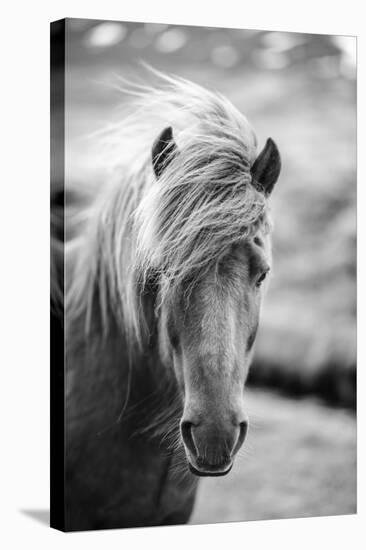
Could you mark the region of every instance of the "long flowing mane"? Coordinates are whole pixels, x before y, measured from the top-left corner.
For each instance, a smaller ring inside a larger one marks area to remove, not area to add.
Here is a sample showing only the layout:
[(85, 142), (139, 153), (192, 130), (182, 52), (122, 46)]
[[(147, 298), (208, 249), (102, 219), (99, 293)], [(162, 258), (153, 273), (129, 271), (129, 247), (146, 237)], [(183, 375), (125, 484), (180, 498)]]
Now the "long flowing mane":
[[(264, 196), (251, 185), (250, 168), (255, 158), (257, 144), (255, 135), (245, 117), (223, 96), (183, 79), (153, 72), (158, 84), (151, 86), (135, 84), (125, 85), (122, 90), (129, 98), (117, 123), (109, 126), (100, 133), (98, 138), (105, 155), (105, 162), (113, 168), (110, 180), (100, 191), (89, 209), (79, 235), (68, 246), (66, 263), (68, 268), (66, 295), (67, 318), (71, 319), (83, 315), (89, 327), (95, 304), (100, 308), (103, 329), (107, 331), (111, 313), (134, 341), (141, 342), (143, 320), (141, 298), (147, 283), (158, 276), (162, 282), (159, 295), (160, 301), (165, 301), (182, 281), (200, 273), (230, 245), (267, 224)], [(151, 160), (151, 149), (154, 141), (166, 126), (172, 126), (178, 152), (159, 179), (155, 177)]]

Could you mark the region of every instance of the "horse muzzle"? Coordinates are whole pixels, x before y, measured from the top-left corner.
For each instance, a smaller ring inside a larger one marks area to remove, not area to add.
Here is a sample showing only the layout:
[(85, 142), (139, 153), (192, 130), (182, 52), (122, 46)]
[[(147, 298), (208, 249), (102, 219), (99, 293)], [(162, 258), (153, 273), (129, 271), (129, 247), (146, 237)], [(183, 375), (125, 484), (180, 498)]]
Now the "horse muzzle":
[(212, 423), (205, 425), (204, 423), (196, 424), (186, 420), (181, 421), (181, 432), (190, 471), (194, 474), (200, 476), (222, 476), (228, 474), (232, 468), (234, 457), (244, 441), (247, 431), (248, 425), (247, 421), (240, 422), (223, 427)]

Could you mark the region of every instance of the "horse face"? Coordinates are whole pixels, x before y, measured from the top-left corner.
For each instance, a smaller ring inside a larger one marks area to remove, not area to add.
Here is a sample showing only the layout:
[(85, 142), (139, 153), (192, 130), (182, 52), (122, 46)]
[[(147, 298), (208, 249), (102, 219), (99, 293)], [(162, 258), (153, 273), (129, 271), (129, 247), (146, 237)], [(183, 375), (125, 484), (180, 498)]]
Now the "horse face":
[[(184, 402), (184, 408), (180, 426), (182, 439), (191, 471), (198, 475), (224, 475), (230, 471), (234, 457), (245, 439), (248, 423), (244, 408), (243, 391), (258, 326), (262, 284), (269, 269), (269, 249), (268, 236), (258, 234), (254, 237), (248, 237), (226, 251), (204, 274), (193, 276), (191, 281), (186, 281), (163, 308), (161, 312), (160, 343), (162, 355), (173, 364)], [(281, 170), (281, 161), (278, 149), (274, 141), (269, 137), (263, 149), (250, 167), (251, 185), (266, 197), (271, 194)], [(172, 127), (168, 127), (159, 135), (152, 148), (152, 164), (157, 180), (180, 153), (173, 137)]]
[(161, 343), (173, 364), (184, 402), (184, 409), (180, 424), (181, 436), (191, 471), (197, 475), (224, 475), (230, 471), (234, 457), (244, 441), (248, 427), (243, 398), (243, 392), (258, 325), (263, 282), (269, 270), (269, 254), (266, 239), (257, 235), (231, 247), (204, 275), (185, 283), (162, 315), (163, 329)]

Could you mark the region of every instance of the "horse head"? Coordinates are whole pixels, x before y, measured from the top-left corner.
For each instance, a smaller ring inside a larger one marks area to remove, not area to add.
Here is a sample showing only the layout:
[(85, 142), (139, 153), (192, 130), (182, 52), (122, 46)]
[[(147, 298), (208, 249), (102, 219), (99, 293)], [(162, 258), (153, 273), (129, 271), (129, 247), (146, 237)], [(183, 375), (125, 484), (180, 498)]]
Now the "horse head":
[[(184, 270), (181, 277), (170, 271), (169, 261), (163, 259), (157, 267), (160, 302), (158, 319), (160, 351), (164, 362), (174, 371), (183, 403), (183, 412), (180, 422), (180, 436), (191, 473), (202, 476), (226, 475), (232, 468), (234, 457), (243, 443), (248, 429), (248, 421), (244, 401), (244, 387), (251, 359), (259, 321), (260, 307), (268, 273), (271, 266), (270, 239), (263, 212), (249, 232), (244, 230), (241, 239), (224, 239), (221, 250), (202, 264), (198, 262), (190, 269)], [(280, 156), (275, 143), (269, 138), (264, 149), (249, 167), (249, 179), (246, 186), (261, 204), (265, 203), (280, 173)], [(175, 240), (177, 251), (185, 236), (184, 232), (196, 233), (192, 240), (186, 239), (186, 256), (182, 253), (179, 261), (189, 263), (193, 253), (188, 244), (201, 250), (202, 255), (216, 229), (205, 224), (204, 214), (209, 207), (225, 208), (225, 195), (219, 196), (217, 190), (206, 196), (200, 227), (195, 220), (191, 225), (187, 220), (194, 212), (197, 201), (188, 206), (180, 222), (180, 235)], [(169, 186), (169, 174), (164, 181), (164, 173), (174, 170), (174, 162), (179, 162), (180, 152), (170, 127), (164, 130), (153, 145), (152, 158), (156, 186)], [(188, 197), (183, 195), (175, 202), (170, 219), (165, 225), (165, 234), (169, 233)], [(202, 194), (205, 188), (205, 168), (201, 166)], [(229, 224), (223, 231), (231, 232)], [(184, 192), (191, 193), (188, 184)], [(218, 227), (217, 232), (222, 232), (224, 227)]]

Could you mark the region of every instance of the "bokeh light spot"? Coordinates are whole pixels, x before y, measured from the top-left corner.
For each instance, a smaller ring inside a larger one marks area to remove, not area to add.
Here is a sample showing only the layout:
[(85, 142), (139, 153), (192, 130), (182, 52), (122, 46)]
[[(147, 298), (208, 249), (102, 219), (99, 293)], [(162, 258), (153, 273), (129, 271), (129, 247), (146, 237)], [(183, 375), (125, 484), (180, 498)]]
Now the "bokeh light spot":
[(164, 32), (158, 37), (155, 45), (157, 50), (163, 53), (171, 53), (176, 51), (182, 48), (186, 43), (188, 39), (187, 34), (181, 29), (174, 28), (168, 30)]
[(127, 28), (120, 23), (110, 22), (106, 22), (97, 25), (88, 32), (85, 37), (85, 45), (93, 47), (106, 47), (111, 46), (117, 44), (122, 41), (125, 37), (127, 33)]

